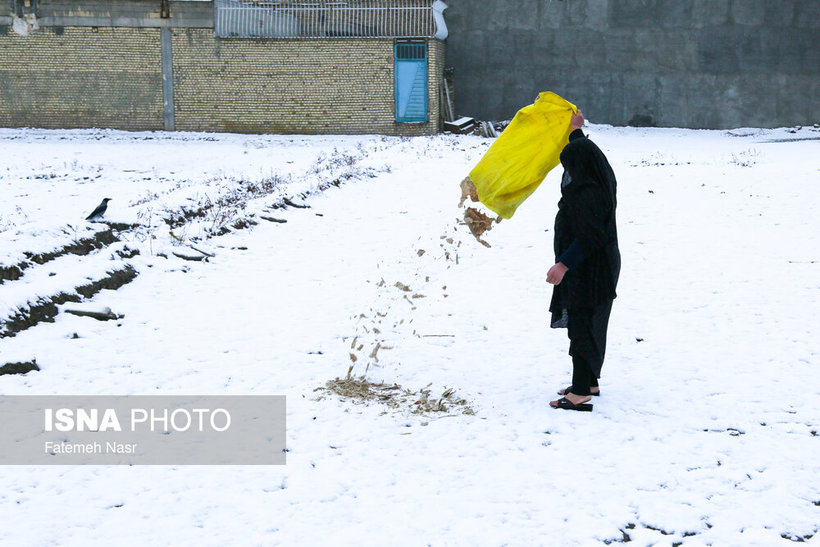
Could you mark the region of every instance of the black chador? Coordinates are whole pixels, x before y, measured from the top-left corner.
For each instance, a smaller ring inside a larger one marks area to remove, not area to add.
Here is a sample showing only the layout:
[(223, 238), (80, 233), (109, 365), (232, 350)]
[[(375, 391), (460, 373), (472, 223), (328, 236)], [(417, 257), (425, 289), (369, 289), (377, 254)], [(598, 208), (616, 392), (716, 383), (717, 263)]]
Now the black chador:
[(570, 141), (561, 154), (560, 159), (565, 170), (561, 185), (561, 196), (555, 221), (554, 244), (556, 263), (561, 262), (569, 268), (561, 283), (554, 286), (550, 308), (552, 328), (567, 328), (570, 341), (570, 354), (573, 358), (573, 394), (589, 394), (589, 386), (596, 387), (605, 355), (607, 325), (621, 266), (616, 225), (617, 185), (614, 173), (602, 151), (577, 129), (570, 136)]

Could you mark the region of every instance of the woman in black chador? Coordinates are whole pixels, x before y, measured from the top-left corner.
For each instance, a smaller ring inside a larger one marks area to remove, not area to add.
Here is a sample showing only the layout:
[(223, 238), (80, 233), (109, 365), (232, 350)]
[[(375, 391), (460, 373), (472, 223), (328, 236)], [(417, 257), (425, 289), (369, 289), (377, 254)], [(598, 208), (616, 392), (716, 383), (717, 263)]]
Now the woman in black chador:
[(616, 223), (616, 181), (614, 173), (602, 151), (582, 133), (583, 115), (579, 112), (571, 118), (572, 132), (560, 158), (565, 171), (561, 183), (561, 196), (555, 221), (554, 249), (557, 263), (548, 271), (547, 281), (554, 285), (551, 306), (551, 328), (568, 328), (573, 368), (572, 385), (558, 392), (564, 397), (550, 403), (551, 407), (572, 410), (591, 410), (593, 405), (588, 403), (593, 395), (600, 395), (598, 380), (604, 360), (608, 322), (620, 270), (620, 255), (618, 245)]

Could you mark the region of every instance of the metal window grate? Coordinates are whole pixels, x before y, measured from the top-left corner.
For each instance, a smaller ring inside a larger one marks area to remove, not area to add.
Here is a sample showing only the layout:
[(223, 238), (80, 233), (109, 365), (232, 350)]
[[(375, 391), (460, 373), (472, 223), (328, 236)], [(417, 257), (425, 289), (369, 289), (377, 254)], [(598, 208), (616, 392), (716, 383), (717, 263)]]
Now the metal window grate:
[(427, 59), (427, 46), (424, 44), (397, 44), (395, 54), (397, 59)]
[(430, 0), (366, 0), (342, 2), (317, 1), (313, 2), (268, 1), (254, 0), (214, 0), (214, 32), (217, 37), (228, 38), (298, 38), (429, 37), (446, 35), (446, 27), (442, 30), (441, 7), (438, 7), (438, 24), (433, 5), (443, 3)]

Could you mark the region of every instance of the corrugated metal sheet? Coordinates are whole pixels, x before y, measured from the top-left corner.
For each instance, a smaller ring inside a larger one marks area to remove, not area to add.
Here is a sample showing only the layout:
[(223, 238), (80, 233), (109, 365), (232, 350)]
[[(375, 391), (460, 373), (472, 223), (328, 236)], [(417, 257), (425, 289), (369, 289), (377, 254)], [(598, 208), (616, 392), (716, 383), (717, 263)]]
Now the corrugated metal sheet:
[(343, 2), (301, 2), (246, 0), (214, 0), (215, 13), (214, 30), (216, 37), (229, 38), (330, 38), (395, 37), (434, 37), (438, 31), (431, 0), (367, 0)]

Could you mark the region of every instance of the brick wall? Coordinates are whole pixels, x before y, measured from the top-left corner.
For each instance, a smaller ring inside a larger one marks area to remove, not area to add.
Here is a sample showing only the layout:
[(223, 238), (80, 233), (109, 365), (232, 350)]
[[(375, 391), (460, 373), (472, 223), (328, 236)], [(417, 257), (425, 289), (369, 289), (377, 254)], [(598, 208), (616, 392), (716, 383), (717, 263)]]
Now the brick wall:
[(45, 27), (25, 37), (19, 36), (6, 27), (0, 27), (0, 127), (80, 128), (89, 127), (104, 127), (131, 130), (154, 130), (163, 128), (163, 108), (159, 29), (87, 27)]
[[(171, 30), (174, 79), (174, 114), (176, 130), (258, 133), (279, 133), (423, 135), (436, 133), (439, 128), (439, 87), (444, 64), (444, 44), (437, 40), (429, 40), (429, 123), (420, 124), (397, 124), (394, 120), (393, 39), (283, 40), (215, 39), (210, 28), (175, 28)], [(0, 126), (57, 128), (106, 127), (130, 130), (160, 130), (164, 127), (160, 28), (86, 27), (45, 27), (22, 38), (5, 27), (0, 27)]]
[(394, 118), (393, 39), (300, 40), (215, 39), (209, 29), (174, 29), (173, 34), (173, 56), (175, 91), (175, 123), (178, 130), (244, 132), (341, 134), (374, 133), (397, 135), (431, 134), (438, 131), (438, 87), (443, 66), (443, 45), (434, 39), (429, 42), (429, 90), (430, 122), (425, 124), (396, 124)]
[(428, 40), (429, 85), (428, 92), (428, 102), (430, 113), (430, 119), (435, 125), (431, 132), (435, 133), (441, 130), (440, 120), (443, 116), (440, 91), (443, 84), (446, 57), (445, 56), (445, 42), (438, 40)]

